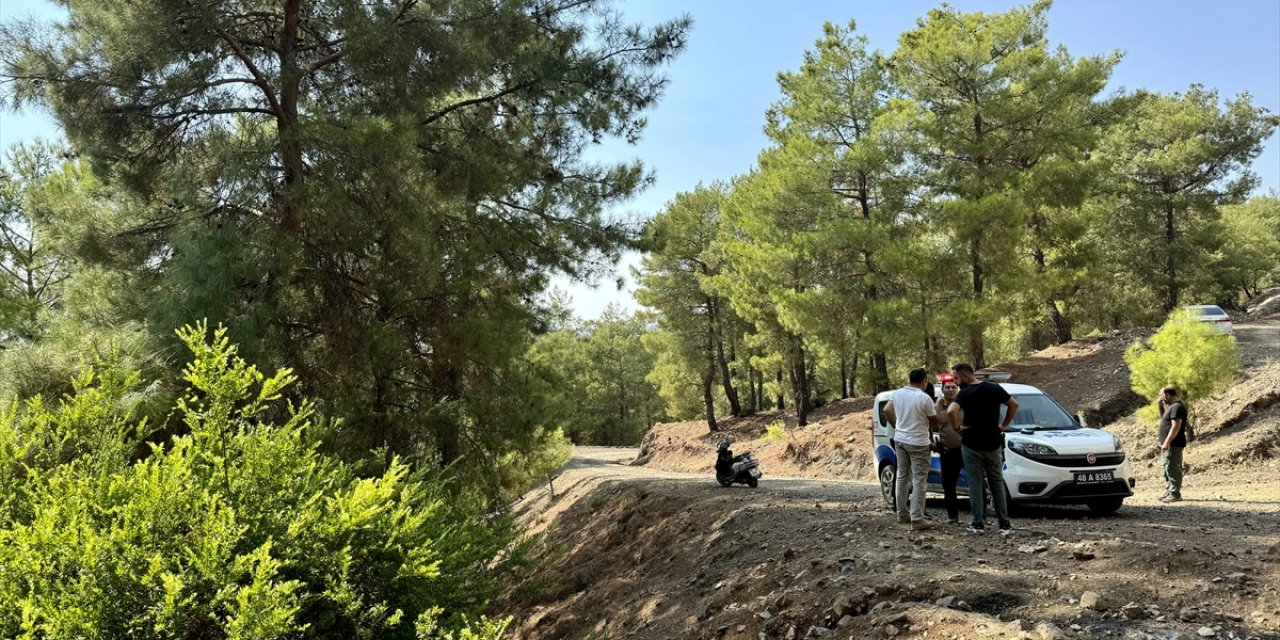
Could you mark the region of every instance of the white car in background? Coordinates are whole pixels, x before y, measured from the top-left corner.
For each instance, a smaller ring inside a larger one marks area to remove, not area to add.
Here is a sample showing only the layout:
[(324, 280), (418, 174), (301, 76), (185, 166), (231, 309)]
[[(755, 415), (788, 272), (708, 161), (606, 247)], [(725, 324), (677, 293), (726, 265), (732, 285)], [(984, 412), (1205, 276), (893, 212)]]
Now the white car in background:
[[(1002, 387), (1019, 402), (1019, 410), (1005, 435), (1004, 458), (1004, 479), (1010, 503), (1084, 504), (1097, 513), (1112, 513), (1120, 509), (1125, 498), (1132, 496), (1136, 479), (1119, 437), (1102, 430), (1083, 427), (1078, 420), (1040, 389), (1029, 385), (1001, 383)], [(884, 499), (893, 508), (896, 457), (890, 443), (893, 433), (883, 414), (892, 392), (886, 391), (876, 396), (871, 418), (873, 431), (873, 452)], [(928, 478), (928, 491), (942, 493), (940, 461), (937, 453), (933, 453)], [(960, 495), (968, 495), (968, 474), (961, 470), (957, 488)], [(1006, 409), (1001, 406), (1002, 419)]]
[(1183, 308), (1190, 314), (1192, 318), (1202, 322), (1209, 323), (1218, 333), (1225, 334), (1232, 334), (1233, 330), (1232, 322), (1229, 315), (1217, 305), (1188, 305)]

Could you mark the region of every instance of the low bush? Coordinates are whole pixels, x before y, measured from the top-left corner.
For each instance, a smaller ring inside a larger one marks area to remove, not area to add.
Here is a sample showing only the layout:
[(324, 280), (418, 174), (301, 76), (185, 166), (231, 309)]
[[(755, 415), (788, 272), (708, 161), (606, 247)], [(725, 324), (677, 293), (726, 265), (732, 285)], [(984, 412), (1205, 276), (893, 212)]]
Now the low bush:
[(775, 421), (766, 425), (764, 437), (765, 441), (778, 442), (785, 441), (787, 436), (785, 428), (785, 424), (781, 421)]
[(1234, 336), (1218, 334), (1214, 328), (1203, 322), (1198, 321), (1183, 311), (1177, 311), (1147, 340), (1137, 340), (1127, 348), (1124, 357), (1131, 370), (1131, 387), (1134, 392), (1148, 399), (1150, 404), (1140, 409), (1138, 415), (1148, 420), (1158, 419), (1159, 390), (1164, 386), (1171, 385), (1179, 389), (1180, 399), (1189, 406), (1231, 382), (1242, 368), (1240, 351)]
[(128, 398), (139, 385), (139, 377), (96, 368), (76, 379), (73, 391), (54, 406), (37, 397), (11, 406), (0, 424), (0, 637), (28, 639), (340, 639), (498, 638), (506, 623), (475, 618), (495, 589), (502, 566), (494, 560), (512, 539), (509, 521), (485, 522), (448, 495), (444, 480), (393, 458), (377, 476), (359, 478), (354, 467), (319, 448), (327, 426), (307, 403), (286, 403), (280, 395), (295, 380), (287, 369), (268, 376), (241, 360), (221, 329), (211, 335), (203, 326), (178, 332), (195, 357), (182, 374), (187, 387), (173, 409), (183, 425), (182, 433), (160, 444), (144, 445), (148, 425), (134, 419)]

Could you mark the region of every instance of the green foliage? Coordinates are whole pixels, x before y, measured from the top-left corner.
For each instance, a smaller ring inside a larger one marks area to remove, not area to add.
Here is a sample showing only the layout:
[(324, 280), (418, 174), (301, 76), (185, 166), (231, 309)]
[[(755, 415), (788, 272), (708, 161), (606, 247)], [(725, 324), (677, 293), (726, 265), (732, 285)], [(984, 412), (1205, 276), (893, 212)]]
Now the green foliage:
[(141, 443), (148, 426), (137, 422), (126, 398), (140, 386), (140, 377), (109, 367), (91, 367), (55, 407), (37, 396), (11, 406), (0, 426), (0, 567), (0, 637), (30, 639), (56, 637), (113, 638), (435, 638), (440, 637), (497, 638), (504, 624), (483, 620), (469, 632), (463, 630), (494, 591), (499, 568), (492, 561), (511, 539), (510, 522), (484, 523), (465, 508), (467, 500), (447, 496), (443, 481), (392, 456), (382, 473), (361, 478), (351, 466), (319, 448), (328, 424), (315, 420), (312, 403), (281, 400), (296, 378), (286, 369), (269, 376), (243, 361), (221, 327), (209, 337), (203, 325), (178, 332), (194, 356), (182, 374), (187, 386), (175, 406), (186, 433), (147, 448)]
[[(628, 24), (608, 0), (533, 5), (472, 0), (392, 4), (339, 0), (279, 4), (109, 0), (68, 0), (56, 25), (13, 22), (0, 29), (8, 106), (44, 105), (58, 118), (76, 151), (111, 188), (129, 195), (102, 209), (66, 209), (57, 219), (69, 241), (61, 245), (116, 295), (84, 285), (85, 298), (109, 322), (168, 328), (207, 318), (226, 324), (250, 361), (266, 368), (290, 367), (326, 414), (344, 418), (332, 434), (341, 450), (354, 458), (379, 447), (452, 468), (477, 484), (496, 477), (491, 464), (509, 451), (537, 448), (552, 432), (541, 380), (523, 361), (540, 321), (534, 301), (555, 273), (589, 277), (635, 241), (633, 228), (605, 212), (652, 181), (638, 162), (601, 163), (587, 157), (588, 147), (609, 137), (635, 141), (665, 83), (662, 67), (684, 48), (688, 18), (647, 26)], [(171, 335), (157, 334), (161, 349), (178, 351)]]
[(39, 143), (27, 146), (17, 146), (9, 150), (0, 167), (0, 344), (9, 347), (41, 338), (60, 304), (65, 282), (69, 275), (70, 261), (65, 253), (53, 250), (55, 244), (46, 241), (45, 235), (56, 236), (56, 229), (50, 229), (50, 220), (68, 199), (60, 184), (65, 181), (58, 173), (68, 150), (51, 144)]
[[(1257, 181), (1248, 168), (1280, 120), (1242, 95), (1221, 105), (1215, 92), (1194, 86), (1184, 94), (1101, 94), (1121, 54), (1075, 57), (1049, 41), (1049, 1), (1040, 0), (1002, 12), (964, 12), (945, 4), (932, 10), (901, 36), (891, 56), (870, 49), (855, 27), (828, 24), (797, 70), (779, 73), (780, 99), (764, 113), (770, 145), (758, 155), (756, 168), (732, 182), (681, 194), (653, 219), (639, 300), (656, 311), (662, 332), (646, 340), (659, 359), (653, 375), (673, 415), (691, 416), (703, 406), (711, 415), (710, 381), (719, 376), (711, 355), (717, 338), (735, 333), (752, 395), (787, 398), (803, 425), (807, 408), (830, 397), (886, 388), (889, 373), (924, 364), (936, 370), (962, 359), (983, 367), (1084, 334), (1160, 323), (1182, 294), (1190, 302), (1217, 302), (1229, 307), (1280, 277), (1280, 210), (1273, 195), (1238, 204)], [(743, 329), (719, 334), (709, 329), (712, 308), (726, 300)]]
[(728, 186), (718, 183), (679, 194), (646, 225), (644, 242), (649, 251), (637, 273), (639, 284), (636, 301), (655, 311), (660, 334), (646, 338), (646, 346), (658, 361), (649, 379), (661, 390), (670, 414), (688, 418), (701, 411), (712, 427), (717, 415), (725, 413), (724, 406), (734, 415), (743, 413), (739, 390), (750, 373), (739, 360), (735, 347), (741, 340), (742, 323), (717, 285), (730, 261), (721, 244), (722, 218)]
[(549, 422), (557, 427), (570, 442), (581, 445), (635, 445), (653, 424), (666, 417), (657, 390), (646, 378), (654, 368), (654, 358), (644, 347), (643, 341), (649, 330), (640, 314), (625, 316), (615, 307), (609, 307), (599, 320), (575, 323), (539, 337), (528, 355), (533, 367), (548, 376), (547, 388), (543, 392), (550, 408)]
[(572, 455), (574, 443), (560, 430), (558, 429), (540, 439), (544, 445), (524, 451), (512, 451), (505, 454), (495, 466), (495, 473), (502, 475), (499, 484), (509, 490), (505, 497), (509, 500), (519, 497), (528, 488), (537, 484), (565, 465)]
[[(1119, 270), (1132, 272), (1139, 281), (1152, 283), (1166, 313), (1182, 305), (1186, 292), (1212, 294), (1215, 287), (1210, 269), (1217, 253), (1233, 251), (1219, 223), (1220, 206), (1242, 203), (1258, 181), (1248, 164), (1261, 153), (1263, 142), (1280, 126), (1280, 117), (1252, 104), (1246, 93), (1222, 105), (1217, 92), (1193, 84), (1186, 92), (1164, 95), (1141, 92), (1134, 97), (1124, 119), (1109, 129), (1098, 149), (1098, 159), (1108, 165), (1109, 188), (1117, 197), (1117, 205), (1105, 220), (1104, 237), (1109, 237), (1108, 254)], [(1277, 261), (1274, 253), (1263, 261), (1272, 265)], [(1186, 300), (1191, 303), (1208, 302), (1215, 300)]]
[(787, 436), (785, 425), (782, 421), (775, 421), (766, 425), (764, 438), (766, 441), (777, 442), (785, 441)]
[(1158, 418), (1155, 404), (1160, 398), (1159, 389), (1170, 384), (1178, 389), (1182, 400), (1189, 405), (1207, 396), (1233, 380), (1241, 368), (1240, 352), (1234, 336), (1217, 334), (1209, 324), (1195, 320), (1185, 312), (1180, 310), (1171, 315), (1159, 331), (1146, 340), (1137, 340), (1126, 349), (1125, 360), (1131, 371), (1131, 386), (1134, 392), (1152, 401), (1139, 414), (1148, 419)]
[(1097, 120), (1093, 103), (1106, 84), (1119, 55), (1073, 58), (1063, 48), (1051, 49), (1046, 35), (1049, 1), (1043, 0), (1002, 13), (964, 13), (948, 6), (933, 9), (914, 29), (902, 34), (895, 56), (894, 77), (907, 97), (898, 104), (900, 125), (914, 130), (912, 154), (927, 168), (924, 183), (933, 185), (939, 196), (931, 221), (947, 230), (946, 240), (952, 251), (965, 257), (969, 293), (963, 321), (972, 364), (986, 365), (985, 328), (1022, 306), (1045, 311), (1068, 293), (1074, 280), (1068, 273), (1073, 256), (1082, 255), (1067, 224), (1056, 231), (1058, 218), (1068, 218), (1083, 197), (1089, 178), (1083, 160), (1092, 145)]
[(1213, 274), (1218, 285), (1217, 294), (1204, 299), (1228, 302), (1228, 307), (1241, 297), (1248, 298), (1269, 287), (1280, 283), (1280, 195), (1273, 191), (1267, 195), (1255, 197), (1240, 205), (1228, 205), (1220, 208), (1223, 231), (1222, 246), (1216, 257)]

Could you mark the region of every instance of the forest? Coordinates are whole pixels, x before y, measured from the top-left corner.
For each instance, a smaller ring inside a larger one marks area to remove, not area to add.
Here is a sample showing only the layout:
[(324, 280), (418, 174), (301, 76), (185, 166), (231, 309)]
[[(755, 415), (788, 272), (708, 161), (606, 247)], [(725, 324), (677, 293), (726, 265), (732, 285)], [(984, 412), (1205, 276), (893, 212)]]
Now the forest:
[[(692, 38), (689, 17), (638, 26), (607, 0), (301, 2), (61, 0), (67, 16), (55, 24), (17, 20), (0, 25), (0, 98), (7, 109), (42, 108), (54, 115), (66, 140), (25, 143), (5, 150), (0, 188), (0, 560), (0, 624), (0, 636), (18, 638), (500, 638), (506, 623), (483, 616), (500, 583), (529, 568), (505, 506), (566, 459), (571, 444), (634, 445), (655, 422), (682, 419), (716, 420), (770, 408), (795, 409), (800, 423), (821, 403), (886, 389), (909, 368), (967, 361), (979, 367), (1090, 333), (1153, 325), (1184, 304), (1215, 303), (1229, 309), (1280, 280), (1280, 194), (1259, 194), (1251, 164), (1280, 123), (1267, 109), (1197, 84), (1177, 93), (1104, 90), (1120, 54), (1076, 58), (1047, 40), (1047, 0), (992, 15), (934, 8), (888, 52), (871, 50), (854, 23), (826, 26), (798, 70), (778, 70), (780, 98), (761, 117), (770, 142), (747, 174), (680, 194), (638, 228), (610, 214), (653, 181), (641, 162), (597, 163), (586, 152), (605, 139), (637, 140), (668, 81), (665, 70)], [(596, 279), (628, 251), (641, 251), (637, 314), (616, 309), (583, 321), (549, 285), (553, 276)]]

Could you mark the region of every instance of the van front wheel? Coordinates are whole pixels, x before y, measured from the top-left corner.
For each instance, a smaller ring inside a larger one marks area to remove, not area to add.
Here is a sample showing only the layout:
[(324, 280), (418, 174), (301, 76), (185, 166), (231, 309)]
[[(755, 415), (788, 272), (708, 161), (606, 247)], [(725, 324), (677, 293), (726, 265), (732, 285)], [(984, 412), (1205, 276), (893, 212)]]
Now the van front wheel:
[(890, 509), (896, 508), (895, 497), (896, 465), (887, 462), (880, 467), (879, 478), (883, 498)]

